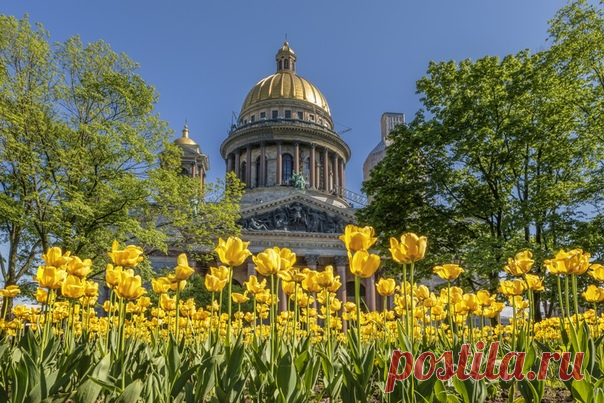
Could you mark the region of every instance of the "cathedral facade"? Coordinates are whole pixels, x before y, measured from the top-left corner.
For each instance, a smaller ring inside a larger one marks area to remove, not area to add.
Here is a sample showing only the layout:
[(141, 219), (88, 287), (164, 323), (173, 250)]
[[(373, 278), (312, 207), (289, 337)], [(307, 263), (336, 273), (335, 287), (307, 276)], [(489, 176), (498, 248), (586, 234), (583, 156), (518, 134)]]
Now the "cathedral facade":
[[(337, 295), (343, 302), (353, 298), (354, 280), (349, 270), (346, 250), (339, 238), (347, 224), (356, 223), (353, 210), (344, 197), (346, 178), (345, 169), (351, 155), (350, 148), (335, 130), (327, 100), (315, 85), (297, 74), (297, 56), (286, 41), (277, 53), (275, 60), (276, 72), (253, 86), (243, 102), (237, 123), (233, 125), (220, 150), (228, 172), (234, 172), (245, 185), (246, 191), (240, 203), (242, 239), (250, 242), (250, 251), (255, 254), (274, 246), (289, 248), (297, 255), (297, 267), (321, 270), (328, 265), (333, 266), (343, 285)], [(364, 280), (362, 291), (369, 309), (376, 309), (375, 278)], [(250, 275), (257, 274), (250, 258), (244, 265), (235, 269), (233, 279), (242, 284)], [(281, 309), (285, 309), (286, 299), (282, 293), (280, 300)], [(174, 142), (188, 142), (181, 138)], [(183, 169), (187, 163), (183, 159)], [(209, 161), (203, 167), (209, 167)]]

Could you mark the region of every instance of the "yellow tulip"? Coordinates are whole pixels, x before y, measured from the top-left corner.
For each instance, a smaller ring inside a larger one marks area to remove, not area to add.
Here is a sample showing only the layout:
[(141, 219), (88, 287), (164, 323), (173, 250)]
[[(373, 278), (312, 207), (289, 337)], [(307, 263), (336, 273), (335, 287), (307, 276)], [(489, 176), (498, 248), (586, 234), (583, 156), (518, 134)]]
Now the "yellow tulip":
[(222, 265), (217, 268), (218, 267), (210, 267), (210, 274), (216, 277), (220, 280), (223, 281), (228, 282), (230, 273), (230, 269), (227, 267)]
[(47, 303), (48, 299), (48, 292), (42, 288), (39, 288), (38, 286), (37, 291), (34, 295), (34, 296), (36, 299), (36, 301), (42, 304), (43, 304)]
[(207, 274), (205, 278), (205, 283), (206, 289), (210, 292), (220, 292), (224, 288), (227, 283), (227, 281), (219, 279), (219, 278), (211, 274)]
[(332, 286), (334, 282), (333, 266), (329, 265), (327, 266), (326, 266), (323, 272), (319, 272), (316, 279), (318, 285), (323, 288), (328, 288)]
[(377, 283), (376, 285), (377, 291), (381, 296), (390, 296), (394, 294), (396, 287), (396, 282), (395, 280), (391, 278), (387, 279), (381, 278)]
[(247, 291), (255, 295), (256, 294), (260, 292), (263, 292), (266, 287), (267, 281), (266, 283), (266, 279), (262, 280), (262, 282), (258, 282), (258, 280), (256, 276), (255, 275), (251, 275), (248, 280), (247, 282), (244, 282), (245, 288), (246, 286)]
[(519, 295), (515, 295), (517, 296), (510, 296), (509, 299), (511, 305), (516, 307), (516, 309), (521, 310), (529, 308), (529, 302)]
[(477, 312), (480, 306), (480, 303), (478, 298), (477, 295), (473, 294), (464, 294), (461, 302), (463, 306), (464, 309), (468, 311), (473, 313)]
[(218, 255), (221, 262), (226, 265), (234, 267), (242, 265), (250, 254), (252, 253), (248, 250), (249, 242), (243, 242), (240, 238), (234, 237), (230, 237), (225, 241), (220, 237), (218, 245), (215, 249), (215, 251)]
[(85, 295), (88, 297), (97, 297), (98, 295), (99, 284), (97, 282), (91, 281), (86, 281), (85, 284)]
[(534, 260), (532, 260), (532, 254), (529, 250), (517, 253), (514, 259), (510, 258), (508, 260), (508, 265), (504, 266), (504, 270), (508, 273), (514, 276), (521, 276), (529, 272), (534, 264)]
[(502, 310), (503, 310), (505, 306), (504, 304), (500, 302), (494, 301), (488, 308), (484, 309), (483, 316), (487, 318), (493, 318), (500, 314)]
[(350, 267), (352, 274), (359, 277), (364, 278), (368, 278), (372, 276), (377, 270), (380, 264), (380, 257), (375, 254), (371, 254), (365, 250), (358, 250), (354, 255)]
[(589, 261), (591, 257), (590, 253), (585, 253), (581, 251), (580, 261), (578, 265), (576, 266), (574, 271), (573, 274), (580, 275), (586, 273), (590, 265)]
[(596, 280), (600, 281), (604, 281), (604, 266), (600, 264), (592, 264), (590, 267), (591, 271), (587, 273)]
[(169, 273), (171, 274), (168, 274), (167, 278), (170, 283), (170, 288), (172, 291), (176, 291), (177, 289), (182, 291), (186, 285), (187, 281), (185, 280), (177, 280), (174, 273)]
[(419, 237), (415, 234), (411, 233), (406, 233), (401, 236), (401, 240), (400, 242), (394, 237), (390, 238), (390, 250), (393, 260), (398, 263), (405, 264), (417, 261), (423, 259), (425, 254), (427, 243), (427, 239), (425, 236)]
[(529, 288), (533, 291), (544, 291), (544, 287), (542, 283), (543, 279), (536, 275), (526, 274), (525, 278), (528, 284), (528, 288)]
[(183, 254), (180, 254), (177, 259), (177, 265), (175, 269), (175, 279), (179, 281), (186, 280), (193, 274), (195, 270), (188, 265), (187, 255)]
[(142, 286), (142, 281), (139, 275), (134, 276), (131, 270), (127, 270), (120, 273), (120, 279), (118, 284), (115, 290), (117, 295), (121, 298), (134, 300), (138, 298), (143, 295), (147, 291)]
[(350, 224), (345, 227), (345, 233), (338, 238), (343, 241), (346, 247), (349, 252), (354, 251), (367, 250), (378, 240), (375, 236), (373, 227), (368, 226), (361, 228), (351, 224)]
[(70, 256), (71, 252), (68, 251), (63, 254), (60, 247), (52, 247), (47, 250), (46, 254), (43, 254), (42, 257), (45, 262), (46, 266), (52, 266), (58, 268), (65, 265), (72, 259)]
[(296, 255), (286, 248), (281, 249), (277, 247), (267, 249), (263, 252), (252, 258), (256, 266), (256, 270), (262, 275), (267, 277), (279, 273), (283, 270), (289, 270), (295, 262), (296, 258)]
[(307, 273), (306, 271), (307, 277), (303, 280), (302, 285), (303, 289), (308, 292), (312, 292), (316, 293), (321, 291), (323, 289), (319, 285), (317, 281), (318, 272), (308, 269)]
[(65, 280), (61, 285), (61, 292), (64, 297), (72, 299), (77, 299), (85, 295), (86, 288), (86, 284), (83, 280), (76, 276), (72, 275), (68, 275)]
[(457, 279), (461, 273), (465, 272), (459, 265), (455, 264), (445, 264), (442, 266), (436, 266), (433, 268), (433, 272), (438, 275), (441, 279), (445, 280), (450, 281)]
[(414, 296), (418, 298), (418, 300), (424, 300), (430, 297), (430, 292), (428, 288), (424, 285), (420, 285), (415, 288), (414, 292)]
[(527, 288), (526, 283), (522, 280), (516, 279), (512, 281), (508, 280), (501, 280), (500, 283), (499, 291), (506, 296), (521, 295)]
[(327, 287), (327, 290), (330, 292), (335, 293), (342, 285), (341, 281), (340, 280), (340, 276), (338, 275), (334, 277), (334, 280), (331, 286)]
[(481, 306), (490, 306), (493, 301), (493, 300), (489, 291), (485, 290), (478, 290), (476, 294), (478, 301), (479, 302)]
[(106, 284), (110, 289), (114, 289), (119, 284), (122, 272), (127, 272), (131, 275), (135, 275), (134, 274), (133, 270), (129, 269), (124, 270), (120, 265), (115, 267), (111, 264), (107, 264), (106, 269)]
[(156, 279), (152, 279), (152, 288), (155, 293), (159, 294), (163, 294), (167, 292), (170, 288), (171, 284), (170, 280), (166, 277), (160, 277)]
[(294, 294), (295, 290), (295, 285), (296, 283), (288, 281), (283, 281), (282, 284), (282, 288), (283, 292), (287, 295), (291, 295)]
[(598, 287), (594, 285), (589, 285), (585, 292), (584, 291), (582, 295), (586, 300), (587, 302), (594, 303), (598, 303), (603, 301), (604, 299), (604, 289)]
[(234, 303), (241, 304), (247, 302), (249, 299), (249, 297), (247, 297), (247, 292), (246, 290), (243, 294), (239, 293), (232, 293), (231, 296)]
[(160, 305), (163, 310), (167, 312), (174, 311), (176, 310), (176, 302), (174, 297), (170, 297), (166, 294), (162, 294), (160, 298)]
[(119, 243), (115, 239), (112, 245), (112, 252), (108, 252), (108, 254), (111, 258), (114, 264), (118, 266), (133, 268), (139, 263), (143, 261), (143, 250), (140, 246), (129, 245), (123, 250), (119, 250)]
[(68, 274), (76, 276), (80, 278), (86, 277), (91, 271), (92, 262), (89, 258), (82, 261), (79, 257), (73, 256), (66, 266), (66, 270)]
[(20, 293), (19, 287), (16, 285), (9, 285), (4, 289), (0, 290), (0, 296), (8, 298), (12, 298), (16, 296), (16, 295)]
[(67, 275), (67, 272), (54, 266), (39, 266), (36, 276), (34, 278), (42, 288), (53, 289), (57, 289), (61, 288), (61, 284), (65, 279)]

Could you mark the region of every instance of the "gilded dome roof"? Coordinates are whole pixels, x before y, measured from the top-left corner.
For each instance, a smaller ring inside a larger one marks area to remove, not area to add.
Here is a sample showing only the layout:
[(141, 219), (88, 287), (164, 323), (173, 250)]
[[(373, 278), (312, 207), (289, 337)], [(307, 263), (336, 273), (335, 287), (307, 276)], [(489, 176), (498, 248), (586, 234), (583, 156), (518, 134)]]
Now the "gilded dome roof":
[(174, 144), (181, 145), (192, 145), (197, 146), (197, 144), (194, 140), (189, 137), (189, 132), (188, 127), (189, 126), (185, 125), (182, 131), (182, 137), (178, 138), (174, 140)]
[(296, 75), (296, 63), (297, 57), (286, 41), (276, 54), (277, 69), (277, 73), (265, 78), (256, 84), (249, 92), (243, 104), (241, 111), (242, 114), (251, 106), (264, 101), (276, 99), (295, 100), (304, 101), (310, 103), (326, 112), (330, 116), (329, 107), (325, 98), (319, 90), (314, 85), (304, 78)]
[(323, 110), (330, 116), (329, 106), (325, 98), (318, 88), (304, 78), (297, 75), (293, 72), (289, 71), (281, 71), (263, 79), (252, 88), (246, 97), (241, 110), (242, 112), (252, 105), (268, 100), (275, 99), (287, 99), (305, 101), (315, 105)]

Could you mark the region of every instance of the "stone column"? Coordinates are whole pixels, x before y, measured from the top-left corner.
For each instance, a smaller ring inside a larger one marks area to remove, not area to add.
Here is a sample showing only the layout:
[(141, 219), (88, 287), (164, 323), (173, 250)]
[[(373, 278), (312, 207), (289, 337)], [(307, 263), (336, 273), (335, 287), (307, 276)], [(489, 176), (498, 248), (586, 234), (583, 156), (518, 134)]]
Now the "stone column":
[(248, 278), (252, 275), (256, 275), (255, 265), (252, 259), (250, 258), (249, 258), (246, 260), (247, 264), (247, 272)]
[(341, 163), (341, 174), (340, 176), (342, 192), (344, 190), (346, 186), (345, 179), (345, 164), (342, 158)]
[(277, 175), (276, 181), (276, 185), (281, 185), (282, 183), (282, 142), (278, 140), (277, 145), (277, 158), (276, 177)]
[(365, 279), (365, 301), (369, 310), (372, 311), (376, 310), (376, 289), (374, 276)]
[(236, 175), (238, 179), (242, 180), (242, 178), (240, 176), (240, 151), (238, 150), (236, 150), (234, 158), (234, 168)]
[(227, 173), (233, 171), (233, 155), (228, 153), (226, 162), (227, 164)]
[(279, 300), (278, 311), (283, 312), (287, 310), (287, 302), (289, 297), (283, 290), (282, 286), (281, 286), (283, 282), (281, 280), (280, 285), (280, 287), (278, 291), (278, 296)]
[(324, 168), (323, 175), (323, 190), (325, 191), (329, 191), (329, 151), (327, 147), (323, 149), (323, 170)]
[(315, 188), (315, 176), (316, 170), (315, 163), (316, 165), (315, 156), (315, 152), (316, 144), (312, 143), (311, 145), (310, 154), (309, 168), (310, 170), (309, 174), (310, 186), (311, 188)]
[(258, 186), (262, 187), (266, 186), (265, 175), (266, 177), (265, 167), (266, 169), (266, 149), (265, 142), (261, 142), (261, 146), (260, 165), (260, 177), (259, 184)]
[(299, 141), (295, 141), (294, 144), (294, 157), (293, 155), (294, 161), (294, 166), (293, 168), (295, 173), (300, 173), (300, 146)]
[(252, 174), (251, 176), (252, 170), (252, 160), (251, 162), (252, 156), (252, 149), (251, 145), (247, 145), (247, 152), (246, 157), (247, 155), (246, 166), (246, 176), (245, 181), (247, 185), (248, 188), (251, 188), (252, 180)]
[[(348, 256), (334, 256), (334, 263), (336, 267), (336, 274), (340, 276), (340, 281), (342, 285), (337, 292), (337, 297), (343, 304), (347, 302), (347, 274), (346, 267), (348, 263)], [(347, 321), (342, 321), (343, 327), (343, 331), (346, 332), (347, 330)]]
[(339, 159), (336, 153), (334, 153), (333, 156), (332, 162), (333, 182), (333, 186), (337, 193), (340, 185), (339, 182), (339, 165), (338, 163)]

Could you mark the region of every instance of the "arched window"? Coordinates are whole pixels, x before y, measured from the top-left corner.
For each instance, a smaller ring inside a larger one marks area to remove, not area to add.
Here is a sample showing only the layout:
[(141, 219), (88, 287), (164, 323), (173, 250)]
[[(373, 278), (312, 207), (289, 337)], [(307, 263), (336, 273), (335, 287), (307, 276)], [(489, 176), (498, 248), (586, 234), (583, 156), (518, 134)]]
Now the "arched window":
[(293, 172), (293, 157), (289, 154), (283, 154), (282, 159), (282, 183), (287, 184), (292, 176)]
[(282, 70), (282, 60), (279, 60), (278, 63), (278, 70)]
[[(246, 162), (244, 160), (241, 164), (240, 171), (240, 179), (244, 182), (246, 182), (247, 178)], [(249, 184), (248, 185), (249, 187)]]
[(285, 69), (289, 69), (289, 60), (287, 59), (285, 60), (284, 61), (284, 67)]
[(308, 156), (305, 160), (304, 167), (304, 174), (306, 182), (309, 183), (310, 179), (310, 159)]

